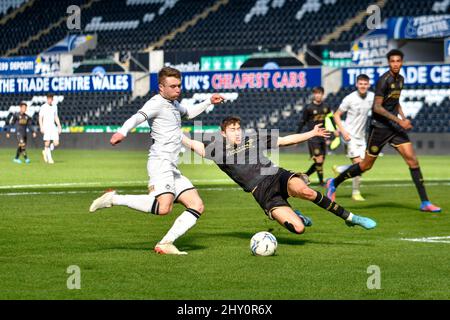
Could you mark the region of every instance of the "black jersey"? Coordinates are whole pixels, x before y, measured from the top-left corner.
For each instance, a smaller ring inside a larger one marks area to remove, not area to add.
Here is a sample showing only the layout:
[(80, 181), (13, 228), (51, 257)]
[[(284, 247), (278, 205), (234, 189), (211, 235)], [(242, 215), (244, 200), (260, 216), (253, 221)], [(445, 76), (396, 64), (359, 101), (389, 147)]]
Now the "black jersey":
[(243, 137), (241, 144), (237, 145), (231, 145), (227, 144), (224, 138), (218, 137), (212, 142), (206, 144), (205, 153), (205, 158), (212, 160), (216, 163), (218, 167), (247, 192), (251, 192), (257, 185), (267, 178), (277, 173), (279, 170), (267, 157), (264, 152), (277, 146), (278, 136), (254, 134), (256, 135)]
[(318, 105), (313, 103), (308, 104), (304, 109), (302, 117), (299, 123), (297, 132), (300, 133), (306, 124), (307, 132), (313, 129), (316, 124), (322, 124), (325, 128), (325, 118), (331, 111), (330, 107), (322, 102), (322, 103)]
[(8, 123), (10, 127), (11, 128), (15, 128), (17, 134), (26, 135), (28, 127), (31, 131), (32, 129), (32, 119), (29, 115), (25, 113), (24, 114), (18, 113), (16, 113), (11, 115)]
[[(383, 97), (383, 101), (382, 106), (389, 112), (396, 116), (398, 115), (397, 105), (399, 105), (399, 101), (401, 93), (404, 83), (404, 78), (400, 74), (394, 75), (389, 71), (381, 76), (377, 82), (375, 92), (375, 96)], [(385, 117), (373, 111), (372, 120), (372, 125), (379, 127), (391, 127), (396, 129), (400, 129), (398, 125), (392, 121)]]

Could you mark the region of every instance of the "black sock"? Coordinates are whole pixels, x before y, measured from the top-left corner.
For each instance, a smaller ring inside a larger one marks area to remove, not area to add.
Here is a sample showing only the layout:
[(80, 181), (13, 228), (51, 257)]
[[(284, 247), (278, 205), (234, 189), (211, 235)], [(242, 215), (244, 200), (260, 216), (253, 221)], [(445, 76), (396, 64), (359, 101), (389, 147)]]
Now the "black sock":
[(22, 154), (25, 160), (27, 160), (28, 157), (27, 156), (26, 149), (23, 149)]
[(14, 158), (19, 159), (21, 151), (21, 147), (18, 147), (16, 153), (16, 157)]
[(159, 215), (159, 203), (157, 199), (154, 199), (150, 213), (157, 215)]
[(362, 173), (362, 171), (358, 163), (356, 163), (343, 172), (337, 177), (334, 180), (334, 186), (336, 187), (342, 183), (344, 181), (350, 178), (357, 177), (355, 176), (360, 176)]
[(315, 166), (317, 174), (319, 179), (319, 183), (322, 184), (323, 184), (323, 163), (315, 163)]
[(350, 212), (346, 210), (338, 204), (332, 201), (332, 200), (325, 196), (320, 193), (320, 192), (316, 191), (317, 193), (316, 199), (312, 201), (320, 207), (340, 217), (345, 220), (349, 217)]
[(309, 169), (304, 173), (309, 176), (316, 171), (316, 165), (314, 162)]
[(421, 172), (420, 167), (416, 168), (410, 168), (410, 172), (420, 197), (421, 201), (429, 201), (425, 188), (424, 183), (423, 177)]

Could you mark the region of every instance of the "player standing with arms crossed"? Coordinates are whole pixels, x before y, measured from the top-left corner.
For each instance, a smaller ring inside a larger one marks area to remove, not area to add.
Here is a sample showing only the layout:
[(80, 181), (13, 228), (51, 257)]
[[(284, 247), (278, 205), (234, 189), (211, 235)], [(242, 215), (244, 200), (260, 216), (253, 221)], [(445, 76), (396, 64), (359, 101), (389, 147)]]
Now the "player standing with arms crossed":
[[(357, 77), (356, 86), (357, 90), (346, 96), (337, 110), (334, 114), (334, 119), (337, 126), (346, 145), (347, 158), (350, 158), (353, 164), (359, 163), (365, 158), (366, 142), (366, 130), (368, 118), (371, 111), (374, 99), (374, 93), (369, 91), (370, 83), (369, 76), (362, 74)], [(352, 179), (353, 186), (352, 191), (352, 199), (356, 201), (365, 201), (360, 192), (360, 176), (357, 176)], [(350, 166), (333, 166), (333, 170), (341, 173), (346, 170)], [(345, 122), (340, 119), (343, 114), (346, 114)]]
[(126, 139), (127, 133), (145, 121), (149, 121), (153, 143), (150, 149), (147, 167), (149, 177), (149, 195), (119, 195), (114, 191), (108, 192), (94, 201), (90, 207), (90, 212), (113, 206), (125, 206), (143, 212), (158, 215), (168, 215), (172, 210), (174, 201), (180, 203), (187, 208), (175, 221), (172, 227), (154, 249), (159, 254), (186, 254), (186, 252), (180, 252), (172, 243), (194, 226), (204, 210), (203, 202), (194, 186), (177, 168), (177, 164), (182, 144), (181, 118), (191, 119), (199, 115), (212, 105), (223, 102), (224, 98), (218, 94), (213, 94), (211, 98), (199, 104), (186, 108), (177, 101), (181, 93), (181, 73), (176, 68), (164, 67), (158, 75), (159, 94), (154, 96), (134, 115), (125, 122), (118, 132), (113, 135), (110, 141), (113, 146)]
[(404, 78), (399, 74), (403, 63), (403, 53), (399, 50), (394, 49), (387, 53), (387, 58), (389, 65), (389, 70), (378, 79), (376, 87), (372, 121), (367, 144), (367, 155), (363, 161), (353, 165), (337, 177), (327, 180), (327, 196), (334, 200), (336, 189), (340, 184), (347, 179), (359, 176), (364, 172), (371, 169), (383, 147), (388, 143), (398, 151), (409, 167), (412, 179), (415, 185), (421, 200), (420, 210), (428, 212), (440, 212), (442, 209), (434, 205), (429, 201), (425, 188), (422, 173), (412, 144), (406, 131), (412, 129), (411, 122), (405, 116), (399, 101), (404, 82)]
[(54, 148), (59, 146), (59, 134), (61, 134), (62, 130), (59, 117), (58, 116), (58, 110), (57, 106), (54, 102), (54, 97), (52, 93), (47, 93), (47, 103), (42, 105), (39, 114), (39, 124), (41, 132), (43, 135), (44, 145), (44, 149), (42, 152), (43, 158), (45, 162), (50, 164), (54, 164), (54, 161), (52, 157), (52, 151)]
[[(13, 161), (19, 164), (23, 162), (20, 159), (20, 155), (23, 155), (26, 164), (30, 163), (30, 159), (28, 157), (26, 152), (27, 136), (27, 129), (31, 129), (33, 138), (36, 138), (36, 133), (32, 126), (32, 119), (26, 112), (28, 107), (26, 102), (22, 101), (20, 104), (20, 109), (19, 113), (13, 114), (9, 120), (8, 123), (10, 127), (10, 132), (13, 127), (15, 127), (16, 136), (18, 144), (16, 155)], [(11, 137), (9, 131), (6, 135), (7, 138)]]

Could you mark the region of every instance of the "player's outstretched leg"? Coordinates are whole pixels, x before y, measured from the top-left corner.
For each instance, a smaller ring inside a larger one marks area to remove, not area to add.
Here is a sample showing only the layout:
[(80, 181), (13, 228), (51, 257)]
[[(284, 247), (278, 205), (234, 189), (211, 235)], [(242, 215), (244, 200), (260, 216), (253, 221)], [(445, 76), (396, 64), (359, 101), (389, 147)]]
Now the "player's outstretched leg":
[(160, 254), (170, 254), (183, 255), (188, 253), (179, 251), (173, 243), (195, 225), (202, 214), (204, 210), (203, 202), (196, 189), (191, 189), (180, 193), (179, 197), (177, 199), (178, 202), (185, 206), (186, 210), (177, 218), (171, 228), (163, 238), (155, 245), (154, 251)]
[(319, 192), (312, 189), (307, 186), (301, 179), (297, 177), (293, 177), (288, 183), (288, 187), (289, 195), (299, 198), (305, 199), (311, 201), (320, 207), (328, 211), (345, 220), (346, 224), (349, 226), (359, 225), (365, 229), (372, 229), (376, 227), (376, 222), (372, 219), (356, 215), (348, 211), (344, 208)]
[(163, 215), (168, 213), (165, 207), (160, 212), (160, 205), (153, 195), (118, 195), (115, 190), (107, 190), (103, 195), (93, 201), (89, 209), (90, 212), (94, 212), (100, 209), (107, 208), (114, 206), (126, 206), (132, 209), (147, 213), (152, 213), (158, 215), (160, 214)]
[(312, 226), (313, 223), (311, 218), (306, 216), (302, 214), (300, 210), (296, 209), (292, 211), (301, 219), (305, 227), (309, 227)]
[(293, 211), (293, 209), (287, 206), (282, 206), (274, 209), (270, 212), (269, 217), (277, 221), (281, 225), (291, 232), (296, 234), (300, 234), (304, 233), (305, 229), (305, 224), (302, 218), (304, 216)]

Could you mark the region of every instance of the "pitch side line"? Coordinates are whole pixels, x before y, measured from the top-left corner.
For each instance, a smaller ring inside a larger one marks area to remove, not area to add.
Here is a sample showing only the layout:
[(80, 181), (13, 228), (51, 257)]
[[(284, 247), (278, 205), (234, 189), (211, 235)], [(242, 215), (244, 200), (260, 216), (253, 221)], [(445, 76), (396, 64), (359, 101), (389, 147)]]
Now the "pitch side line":
[(450, 244), (450, 236), (442, 236), (438, 237), (432, 237), (414, 238), (401, 238), (400, 240), (413, 242), (432, 243), (446, 243)]
[[(39, 184), (17, 185), (0, 186), (0, 190), (11, 189), (41, 188), (44, 187), (77, 187), (75, 186), (87, 187), (91, 186), (106, 187), (113, 185), (131, 185), (138, 184), (147, 185), (148, 181), (146, 179), (141, 181), (123, 181), (101, 182), (89, 182), (67, 183), (59, 183)], [(370, 186), (383, 187), (400, 187), (413, 186), (412, 181), (407, 183), (388, 183), (384, 184), (376, 183), (370, 183)], [(194, 183), (215, 182), (225, 182), (231, 185), (234, 183), (229, 179), (191, 179), (190, 181)], [(433, 186), (450, 185), (450, 180), (438, 180), (441, 182), (431, 182), (425, 184), (428, 186)], [(351, 188), (351, 185), (344, 185), (340, 188)], [(369, 180), (366, 182), (375, 181), (373, 180)], [(386, 181), (384, 180), (378, 180), (381, 181)]]
[[(76, 191), (60, 191), (38, 192), (40, 191), (32, 192), (16, 192), (4, 193), (0, 193), (0, 196), (16, 196), (37, 195), (54, 195), (77, 194), (86, 194), (101, 193), (101, 191), (91, 190), (90, 191), (84, 190), (78, 190)], [(210, 191), (214, 191), (237, 190), (241, 190), (241, 188), (237, 187), (229, 187), (225, 188), (217, 187), (218, 188), (212, 187), (209, 187), (205, 188), (196, 188), (199, 190)], [(133, 190), (127, 190), (127, 192), (133, 192), (131, 193), (138, 192), (143, 192), (143, 189), (137, 189)]]

